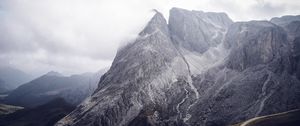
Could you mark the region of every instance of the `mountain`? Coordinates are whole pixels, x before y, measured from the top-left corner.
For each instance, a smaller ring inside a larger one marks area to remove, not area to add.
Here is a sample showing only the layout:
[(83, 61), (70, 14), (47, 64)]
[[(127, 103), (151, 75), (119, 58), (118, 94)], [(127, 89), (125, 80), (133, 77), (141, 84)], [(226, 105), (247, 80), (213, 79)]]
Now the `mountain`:
[(254, 117), (287, 111), (300, 107), (300, 76), (299, 47), (298, 29), (294, 27), (299, 25), (294, 19), (290, 22), (284, 18), (277, 18), (288, 25), (277, 24), (271, 21), (234, 22), (224, 13), (190, 11), (174, 7), (170, 12), (168, 23), (161, 13), (157, 12), (134, 42), (129, 44), (118, 51), (110, 69), (101, 78), (98, 87), (91, 97), (87, 99), (68, 115), (58, 122), (55, 126), (117, 126), (121, 125), (136, 126), (146, 125), (175, 126), (191, 125), (220, 126), (235, 124)]
[(25, 73), (24, 72), (14, 68), (2, 66), (0, 68), (0, 93), (4, 93), (8, 91), (12, 90), (16, 88), (22, 84), (29, 82), (29, 81), (34, 78), (30, 75)]
[(95, 74), (91, 73), (87, 73), (79, 75), (64, 76), (59, 73), (51, 71), (44, 75), (27, 83), (22, 85), (10, 93), (4, 100), (5, 103), (15, 105), (26, 107), (35, 107), (39, 105), (45, 104), (53, 99), (60, 97), (64, 98), (67, 102), (73, 105), (77, 105), (78, 104), (87, 97), (90, 96), (97, 86), (98, 80), (101, 76), (102, 70)]
[(279, 17), (271, 19), (271, 23), (272, 22), (282, 27), (287, 32), (288, 40), (288, 41), (291, 46), (292, 53), (291, 58), (293, 74), (299, 79), (300, 79), (300, 15), (298, 16), (285, 16), (278, 18)]
[(63, 75), (59, 73), (54, 71), (51, 71), (46, 74), (45, 75), (49, 76), (53, 76), (62, 77)]
[(6, 82), (0, 79), (0, 93), (5, 93), (10, 90), (10, 86), (5, 83)]
[(0, 125), (3, 126), (53, 126), (55, 123), (57, 121), (66, 115), (74, 109), (75, 107), (71, 105), (66, 102), (62, 98), (58, 98), (52, 100), (45, 104), (38, 106), (35, 108), (29, 108), (17, 111), (11, 114), (0, 116)]

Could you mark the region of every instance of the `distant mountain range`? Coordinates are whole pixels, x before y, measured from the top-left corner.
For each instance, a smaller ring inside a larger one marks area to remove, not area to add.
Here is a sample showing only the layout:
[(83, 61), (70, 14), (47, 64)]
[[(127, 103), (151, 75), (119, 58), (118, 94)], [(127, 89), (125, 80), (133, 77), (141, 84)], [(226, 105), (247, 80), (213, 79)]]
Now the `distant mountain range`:
[(23, 84), (28, 82), (34, 78), (30, 75), (25, 73), (24, 72), (17, 69), (5, 66), (1, 66), (0, 69), (0, 94), (3, 93), (5, 93), (14, 89)]
[(64, 76), (59, 73), (52, 71), (48, 73), (31, 81), (20, 86), (16, 89), (9, 93), (9, 95), (4, 99), (4, 103), (12, 105), (27, 107), (35, 107), (46, 103), (54, 99), (58, 98), (62, 98), (72, 105), (76, 105), (83, 101), (87, 97), (94, 91), (97, 86), (100, 76), (106, 71), (100, 71), (96, 73), (87, 73), (78, 75)]
[(286, 16), (265, 21), (234, 22), (224, 13), (193, 11), (177, 8), (171, 8), (168, 23), (163, 15), (157, 12), (135, 40), (119, 50), (109, 70), (102, 76), (97, 89), (90, 97), (79, 105), (75, 110), (58, 122), (55, 126), (139, 126), (143, 125), (158, 126), (224, 126), (241, 122), (256, 117), (300, 108), (300, 16)]

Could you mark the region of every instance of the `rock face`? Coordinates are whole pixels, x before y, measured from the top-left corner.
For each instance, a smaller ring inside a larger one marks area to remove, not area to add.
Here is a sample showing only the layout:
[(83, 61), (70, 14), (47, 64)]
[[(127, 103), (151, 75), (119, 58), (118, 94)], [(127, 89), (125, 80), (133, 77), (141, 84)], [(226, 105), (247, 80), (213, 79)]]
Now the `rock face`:
[(290, 36), (298, 35), (294, 29), (267, 21), (233, 22), (223, 13), (207, 13), (199, 11), (189, 11), (173, 7), (170, 11), (169, 24), (158, 11), (152, 19), (134, 42), (119, 50), (109, 71), (101, 77), (97, 90), (71, 113), (58, 122), (56, 126), (117, 126), (128, 125), (132, 126), (151, 125), (170, 126), (195, 125), (221, 126), (243, 121), (253, 117), (285, 111), (300, 107), (299, 56), (299, 39)]
[(291, 46), (292, 56), (291, 54), (292, 68), (293, 72), (298, 79), (300, 79), (300, 16), (284, 16), (280, 18), (274, 18), (270, 21), (272, 22), (278, 25), (279, 25), (284, 28), (288, 35), (288, 40)]
[(175, 8), (174, 8), (170, 10), (170, 12), (169, 27), (172, 33), (172, 37), (173, 41), (177, 44), (177, 46), (185, 48), (186, 50), (193, 51), (201, 53), (203, 53), (213, 46), (216, 46), (221, 43), (222, 40), (228, 26), (233, 23), (229, 17), (224, 13), (219, 13), (207, 12), (207, 13), (200, 11), (188, 11), (183, 9)]
[(300, 15), (295, 16), (287, 15), (288, 16), (276, 17), (271, 19), (271, 20), (269, 21), (273, 23), (281, 26), (289, 24), (294, 21), (299, 21), (300, 19)]

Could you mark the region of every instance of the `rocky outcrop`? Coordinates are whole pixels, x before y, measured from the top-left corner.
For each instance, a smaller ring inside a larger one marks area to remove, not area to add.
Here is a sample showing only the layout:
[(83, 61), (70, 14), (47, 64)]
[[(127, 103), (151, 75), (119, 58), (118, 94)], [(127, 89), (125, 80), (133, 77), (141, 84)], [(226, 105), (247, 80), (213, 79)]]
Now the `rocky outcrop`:
[(241, 71), (254, 66), (261, 64), (267, 64), (282, 57), (289, 55), (290, 48), (287, 39), (286, 34), (282, 28), (271, 23), (266, 21), (251, 21), (249, 22), (244, 22), (236, 23), (230, 27), (227, 33), (225, 40), (225, 45), (230, 51), (227, 62), (227, 67), (233, 69)]
[(223, 13), (207, 13), (199, 11), (189, 11), (177, 8), (172, 8), (168, 24), (161, 13), (157, 12), (135, 41), (119, 50), (109, 71), (102, 76), (96, 91), (70, 114), (58, 122), (56, 126), (65, 126), (69, 125), (76, 126), (115, 126), (128, 125), (132, 126), (147, 125), (175, 126), (180, 125), (205, 125), (219, 126), (231, 124), (258, 116), (290, 110), (300, 107), (300, 80), (294, 76), (294, 67), (296, 62), (293, 57), (296, 45), (291, 44), (289, 39), (290, 33), (282, 26), (267, 21), (233, 22)]
[[(223, 64), (208, 70), (207, 72), (196, 76), (193, 81), (201, 91), (199, 101), (192, 110), (197, 114), (191, 118), (191, 124), (195, 123), (201, 125), (224, 125), (233, 124), (252, 117), (294, 109), (299, 107), (299, 96), (298, 98), (300, 88), (298, 79), (291, 75), (291, 67), (292, 65), (290, 59), (291, 54), (290, 49), (291, 49), (287, 40), (286, 34), (283, 29), (269, 22), (258, 22), (254, 22), (236, 23), (229, 28), (224, 42), (226, 46), (230, 51), (228, 56)], [(200, 116), (202, 121), (198, 120)]]

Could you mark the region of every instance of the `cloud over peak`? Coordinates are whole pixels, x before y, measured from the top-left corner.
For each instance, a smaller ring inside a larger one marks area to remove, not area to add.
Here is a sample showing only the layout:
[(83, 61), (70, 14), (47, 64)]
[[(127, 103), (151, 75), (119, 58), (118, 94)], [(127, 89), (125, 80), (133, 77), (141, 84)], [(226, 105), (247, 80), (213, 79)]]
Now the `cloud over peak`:
[(77, 73), (91, 71), (96, 71), (102, 68), (108, 67), (111, 63), (119, 46), (125, 43), (132, 41), (153, 15), (152, 9), (156, 9), (161, 12), (167, 17), (169, 9), (173, 7), (178, 7), (193, 10), (198, 10), (220, 12), (226, 12), (234, 21), (242, 20), (265, 19), (286, 14), (300, 14), (300, 2), (292, 0), (279, 1), (265, 0), (245, 0), (241, 1), (235, 0), (190, 0), (186, 1), (180, 0), (130, 0), (126, 1), (118, 0), (2, 0), (0, 4), (0, 57), (1, 65), (9, 65), (34, 74), (40, 74), (52, 70), (58, 71), (65, 74)]

